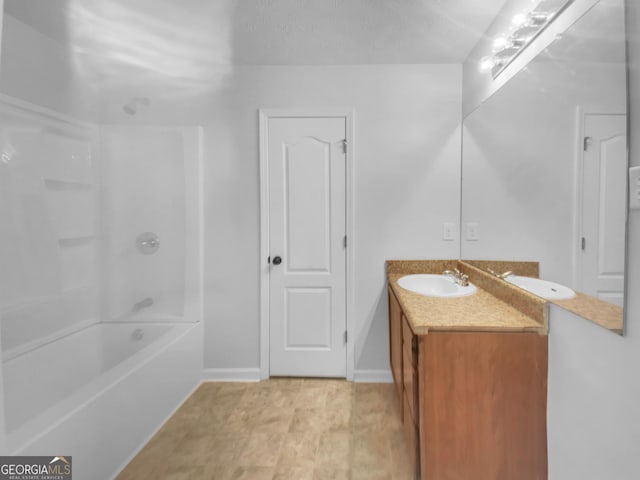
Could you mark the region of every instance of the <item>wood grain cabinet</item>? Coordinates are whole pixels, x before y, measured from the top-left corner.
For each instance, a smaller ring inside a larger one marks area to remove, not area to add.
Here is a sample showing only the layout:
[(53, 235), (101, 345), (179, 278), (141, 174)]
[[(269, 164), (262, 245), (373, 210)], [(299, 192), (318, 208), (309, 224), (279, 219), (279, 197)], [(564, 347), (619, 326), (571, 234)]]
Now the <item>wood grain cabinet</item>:
[(389, 287), (389, 314), (391, 363), (395, 384), (401, 399), (404, 429), (410, 456), (416, 467), (416, 478), (424, 480), (547, 480), (546, 400), (547, 390), (547, 337), (536, 333), (437, 331), (415, 336), (393, 291)]
[(389, 323), (389, 354), (391, 371), (397, 391), (398, 398), (401, 406), (403, 403), (403, 399), (402, 348), (402, 311), (400, 305), (390, 287), (388, 291)]

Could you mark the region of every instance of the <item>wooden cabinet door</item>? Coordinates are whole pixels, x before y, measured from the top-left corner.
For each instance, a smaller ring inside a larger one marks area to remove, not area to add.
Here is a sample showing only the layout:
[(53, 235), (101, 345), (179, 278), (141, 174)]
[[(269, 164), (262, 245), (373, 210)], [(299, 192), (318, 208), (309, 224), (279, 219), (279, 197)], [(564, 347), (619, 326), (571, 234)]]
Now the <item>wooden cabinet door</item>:
[(389, 349), (390, 365), (400, 404), (402, 411), (403, 399), (402, 353), (402, 310), (391, 288), (389, 286), (388, 291), (389, 319)]
[(406, 442), (406, 446), (410, 463), (413, 467), (416, 479), (420, 479), (419, 470), (419, 443), (418, 428), (409, 412), (409, 401), (406, 395), (404, 395), (404, 405), (403, 409), (405, 413), (403, 421), (403, 428)]
[(417, 359), (417, 338), (413, 333), (405, 316), (403, 314), (402, 319), (403, 355), (403, 383), (404, 393), (403, 420), (405, 437), (410, 458), (416, 475), (415, 478), (420, 478), (419, 472), (420, 465), (419, 456), (420, 454), (418, 428), (420, 412), (419, 413), (418, 386)]
[(403, 384), (406, 402), (404, 412), (406, 418), (407, 412), (406, 406), (408, 406), (409, 412), (414, 422), (417, 426), (419, 416), (418, 407), (418, 396), (417, 361), (417, 349), (416, 338), (409, 326), (407, 319), (403, 314), (402, 321), (403, 351)]
[(547, 337), (528, 333), (500, 333), (434, 332), (422, 338), (419, 343), (420, 413), (420, 457), (423, 479), (452, 480), (464, 479), (485, 480), (543, 480), (547, 479), (546, 422), (547, 366)]

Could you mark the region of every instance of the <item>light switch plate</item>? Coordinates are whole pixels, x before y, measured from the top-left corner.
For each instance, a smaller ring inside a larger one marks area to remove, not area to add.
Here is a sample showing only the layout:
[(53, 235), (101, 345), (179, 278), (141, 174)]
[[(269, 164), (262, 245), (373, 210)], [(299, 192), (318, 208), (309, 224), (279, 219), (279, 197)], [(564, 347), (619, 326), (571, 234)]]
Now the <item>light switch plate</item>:
[(443, 224), (443, 240), (448, 241), (452, 241), (454, 240), (455, 230), (455, 224), (452, 222), (446, 222), (444, 223)]
[(631, 167), (629, 170), (629, 209), (640, 209), (640, 167)]

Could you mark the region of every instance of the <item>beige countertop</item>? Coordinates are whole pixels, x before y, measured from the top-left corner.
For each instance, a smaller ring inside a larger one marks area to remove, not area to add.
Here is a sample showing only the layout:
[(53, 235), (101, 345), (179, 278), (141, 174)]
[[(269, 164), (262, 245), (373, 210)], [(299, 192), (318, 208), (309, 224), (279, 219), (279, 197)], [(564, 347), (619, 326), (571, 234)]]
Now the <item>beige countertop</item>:
[[(623, 333), (624, 316), (622, 307), (613, 304), (592, 296), (576, 291), (575, 298), (560, 300), (547, 300), (547, 301), (612, 331), (619, 334)], [(485, 271), (489, 268), (500, 273), (508, 271), (512, 271), (516, 274), (528, 277), (539, 278), (539, 265), (535, 262), (507, 261), (463, 260), (460, 262)]]
[[(497, 297), (504, 297), (504, 283), (479, 270), (470, 268), (455, 260), (433, 261), (387, 261), (387, 276), (388, 282), (415, 334), (426, 334), (431, 331), (490, 331), (547, 333), (547, 303), (530, 295), (521, 295), (520, 289), (508, 289), (508, 300), (516, 300), (511, 305)], [(397, 280), (404, 275), (418, 273), (438, 273), (456, 266), (469, 275), (471, 281), (478, 289), (476, 293), (467, 297), (451, 298), (440, 298), (423, 296), (404, 289), (397, 284)], [(503, 291), (493, 291), (494, 285)], [(534, 304), (528, 305), (521, 309), (522, 304)]]
[(607, 302), (580, 292), (576, 292), (576, 297), (564, 300), (553, 300), (552, 303), (593, 322), (616, 333), (623, 334), (624, 315), (622, 307)]

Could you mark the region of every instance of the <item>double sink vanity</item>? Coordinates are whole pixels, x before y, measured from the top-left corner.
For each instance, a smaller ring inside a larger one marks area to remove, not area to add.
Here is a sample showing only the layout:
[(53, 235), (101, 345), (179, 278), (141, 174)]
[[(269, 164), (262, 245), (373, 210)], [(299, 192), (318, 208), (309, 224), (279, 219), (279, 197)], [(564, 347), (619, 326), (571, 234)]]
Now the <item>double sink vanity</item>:
[[(415, 464), (416, 479), (501, 479), (538, 480), (547, 478), (547, 446), (546, 421), (548, 302), (515, 286), (503, 279), (471, 264), (455, 260), (387, 261), (389, 314), (390, 361), (411, 461)], [(522, 276), (537, 277), (537, 264), (530, 262), (495, 262), (490, 265), (498, 270), (506, 267)]]

